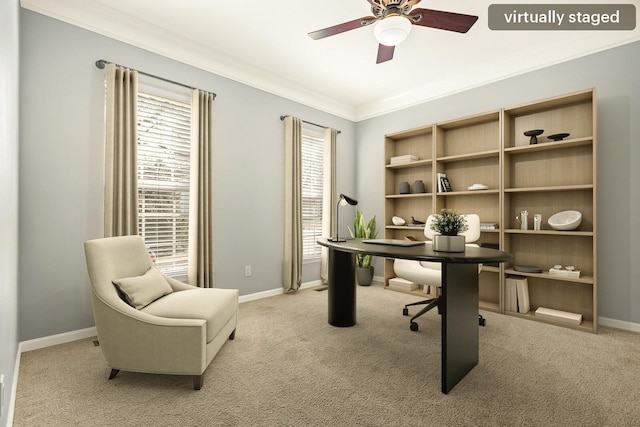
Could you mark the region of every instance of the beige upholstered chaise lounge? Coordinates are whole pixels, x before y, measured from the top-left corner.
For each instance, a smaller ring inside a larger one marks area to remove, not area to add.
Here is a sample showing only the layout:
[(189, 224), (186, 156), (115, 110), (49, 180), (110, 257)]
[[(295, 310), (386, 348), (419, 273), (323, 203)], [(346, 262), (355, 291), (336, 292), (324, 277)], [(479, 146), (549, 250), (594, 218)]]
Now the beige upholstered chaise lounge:
[(162, 274), (155, 267), (140, 236), (126, 236), (92, 240), (85, 242), (85, 254), (92, 291), (92, 305), (99, 342), (106, 361), (112, 369), (109, 379), (113, 379), (120, 370), (125, 371), (193, 376), (194, 389), (200, 390), (205, 370), (226, 341), (234, 339), (238, 315), (238, 289), (200, 288), (185, 284)]

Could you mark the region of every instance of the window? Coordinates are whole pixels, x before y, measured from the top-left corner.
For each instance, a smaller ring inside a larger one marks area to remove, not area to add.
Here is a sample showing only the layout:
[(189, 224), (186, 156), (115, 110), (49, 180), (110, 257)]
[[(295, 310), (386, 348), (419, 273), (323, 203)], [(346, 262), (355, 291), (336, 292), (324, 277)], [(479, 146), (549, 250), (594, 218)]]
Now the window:
[(139, 233), (143, 238), (158, 268), (164, 273), (170, 276), (180, 278), (186, 277), (188, 264), (189, 207), (190, 172), (191, 111), (190, 102), (183, 99), (179, 100), (139, 91), (138, 96), (138, 181)]
[(320, 259), (321, 253), (321, 248), (316, 242), (322, 235), (323, 189), (323, 172), (324, 138), (322, 133), (303, 127), (302, 136), (302, 220), (303, 246), (303, 261), (315, 261)]

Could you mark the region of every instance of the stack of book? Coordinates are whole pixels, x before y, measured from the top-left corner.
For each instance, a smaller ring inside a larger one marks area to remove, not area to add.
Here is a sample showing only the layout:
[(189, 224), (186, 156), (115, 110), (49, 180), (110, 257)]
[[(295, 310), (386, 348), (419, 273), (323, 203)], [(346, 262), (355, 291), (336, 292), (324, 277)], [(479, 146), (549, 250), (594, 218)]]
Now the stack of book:
[(451, 192), (453, 191), (450, 183), (445, 173), (437, 173), (438, 192), (442, 193), (443, 192)]
[(530, 311), (530, 303), (527, 277), (515, 276), (510, 276), (506, 278), (505, 301), (505, 310), (507, 311), (525, 314)]
[(580, 314), (551, 309), (543, 307), (539, 307), (535, 312), (535, 316), (543, 319), (566, 323), (575, 325), (579, 325), (582, 321), (582, 315)]
[(480, 224), (480, 229), (483, 230), (495, 230), (499, 228), (499, 224), (497, 223), (484, 223), (484, 222)]
[(551, 268), (549, 270), (549, 274), (552, 276), (558, 276), (574, 278), (579, 278), (580, 276), (580, 271), (575, 270)]
[(413, 155), (409, 154), (408, 155), (404, 155), (391, 157), (390, 162), (391, 165), (395, 165), (400, 164), (407, 163), (419, 160), (418, 156)]

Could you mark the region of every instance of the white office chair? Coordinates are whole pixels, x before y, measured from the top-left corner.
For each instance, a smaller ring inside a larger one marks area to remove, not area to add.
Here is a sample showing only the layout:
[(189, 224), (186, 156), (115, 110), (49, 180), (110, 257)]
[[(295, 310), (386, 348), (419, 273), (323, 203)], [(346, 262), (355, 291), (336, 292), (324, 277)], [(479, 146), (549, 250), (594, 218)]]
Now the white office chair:
[[(425, 286), (441, 286), (441, 263), (435, 262), (417, 261), (401, 259), (394, 260), (394, 270), (397, 277)], [(462, 216), (464, 216), (468, 226), (468, 230), (460, 234), (465, 236), (466, 246), (471, 246), (478, 247), (478, 245), (470, 242), (476, 242), (480, 237), (480, 217), (476, 214), (467, 214)], [(408, 307), (416, 305), (427, 305), (423, 309), (411, 318), (410, 323), (410, 328), (413, 332), (418, 330), (418, 325), (414, 320), (439, 305), (439, 296), (429, 299), (408, 304), (403, 308), (403, 315), (409, 316)], [(427, 219), (424, 230), (424, 234), (429, 240), (424, 244), (431, 245), (435, 233), (430, 227), (434, 219), (432, 214)], [(479, 314), (479, 324), (484, 326), (486, 320)], [(479, 272), (483, 266), (479, 265)]]

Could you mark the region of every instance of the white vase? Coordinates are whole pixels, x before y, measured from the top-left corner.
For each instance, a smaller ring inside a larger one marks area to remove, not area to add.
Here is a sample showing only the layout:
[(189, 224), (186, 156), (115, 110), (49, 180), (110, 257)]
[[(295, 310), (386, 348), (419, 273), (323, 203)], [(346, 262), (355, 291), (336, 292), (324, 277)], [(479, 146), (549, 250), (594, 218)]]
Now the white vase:
[(433, 250), (443, 252), (465, 252), (465, 236), (463, 235), (450, 236), (444, 235), (433, 235)]

